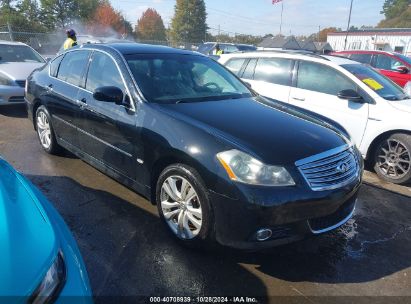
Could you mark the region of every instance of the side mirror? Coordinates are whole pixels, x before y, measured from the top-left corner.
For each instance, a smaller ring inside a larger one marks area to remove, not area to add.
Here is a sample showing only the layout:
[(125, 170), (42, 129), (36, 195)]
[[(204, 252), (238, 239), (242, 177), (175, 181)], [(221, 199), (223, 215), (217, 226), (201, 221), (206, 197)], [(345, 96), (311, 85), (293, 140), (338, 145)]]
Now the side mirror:
[(400, 67), (396, 67), (396, 71), (397, 71), (402, 74), (406, 74), (410, 71), (409, 70), (406, 66), (398, 66)]
[(341, 99), (347, 100), (355, 102), (360, 102), (360, 103), (364, 102), (363, 97), (359, 95), (359, 93), (354, 90), (350, 89), (346, 90), (343, 90), (338, 93), (337, 96)]
[(112, 102), (119, 105), (122, 104), (124, 97), (122, 90), (117, 87), (111, 86), (103, 86), (105, 87), (100, 87), (95, 90), (93, 94), (94, 99), (104, 102)]

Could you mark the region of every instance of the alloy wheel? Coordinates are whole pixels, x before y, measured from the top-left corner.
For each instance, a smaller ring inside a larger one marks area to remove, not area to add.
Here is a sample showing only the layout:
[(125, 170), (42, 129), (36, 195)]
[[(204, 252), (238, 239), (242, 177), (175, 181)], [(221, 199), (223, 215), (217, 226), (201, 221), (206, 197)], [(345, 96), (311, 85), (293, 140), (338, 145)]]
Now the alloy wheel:
[(185, 239), (186, 240), (195, 238), (200, 232), (202, 225), (202, 209), (198, 194), (194, 188), (188, 180), (180, 176), (170, 176), (163, 182), (160, 195), (161, 201), (161, 209), (165, 220), (175, 235), (181, 239)]
[(396, 139), (388, 139), (381, 145), (377, 155), (377, 166), (380, 171), (385, 175), (390, 178), (395, 179), (399, 179), (405, 176), (411, 169), (411, 151), (408, 150), (404, 143)]
[(49, 149), (51, 145), (52, 140), (51, 137), (51, 133), (50, 124), (47, 116), (43, 111), (39, 111), (37, 115), (37, 120), (36, 118), (37, 126), (37, 130), (41, 144), (45, 149)]

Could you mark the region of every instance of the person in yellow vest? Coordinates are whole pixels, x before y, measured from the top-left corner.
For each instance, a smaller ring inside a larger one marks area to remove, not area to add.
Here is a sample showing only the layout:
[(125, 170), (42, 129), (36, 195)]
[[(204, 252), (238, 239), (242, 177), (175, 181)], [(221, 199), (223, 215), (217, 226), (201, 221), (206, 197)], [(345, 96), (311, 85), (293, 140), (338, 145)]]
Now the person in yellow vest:
[(220, 55), (224, 54), (223, 50), (221, 50), (219, 45), (218, 43), (215, 47), (215, 55), (219, 56)]
[(66, 31), (67, 35), (67, 38), (64, 44), (64, 50), (66, 50), (75, 46), (77, 46), (77, 42), (76, 33), (73, 29), (70, 29)]

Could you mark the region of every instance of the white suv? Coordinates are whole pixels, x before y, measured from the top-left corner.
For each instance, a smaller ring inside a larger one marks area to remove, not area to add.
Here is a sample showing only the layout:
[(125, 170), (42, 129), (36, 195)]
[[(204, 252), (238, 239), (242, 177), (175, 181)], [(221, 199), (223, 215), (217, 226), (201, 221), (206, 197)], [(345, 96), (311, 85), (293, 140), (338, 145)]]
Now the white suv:
[(339, 123), (348, 131), (359, 148), (364, 158), (372, 162), (376, 173), (383, 179), (394, 183), (403, 184), (411, 182), (411, 98), (405, 94), (403, 90), (386, 77), (369, 67), (342, 57), (280, 52), (255, 52), (249, 53), (222, 55), (219, 61), (239, 77), (250, 84), (252, 88), (261, 95), (300, 107), (318, 113)]

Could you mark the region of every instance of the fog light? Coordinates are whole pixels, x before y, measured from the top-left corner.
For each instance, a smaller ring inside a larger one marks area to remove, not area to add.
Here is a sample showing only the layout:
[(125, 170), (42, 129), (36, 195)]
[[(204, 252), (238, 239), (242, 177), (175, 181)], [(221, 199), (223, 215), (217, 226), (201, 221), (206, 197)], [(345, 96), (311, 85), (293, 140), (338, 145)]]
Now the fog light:
[(272, 230), (270, 229), (261, 229), (256, 232), (256, 239), (259, 241), (264, 241), (270, 239), (272, 235)]

